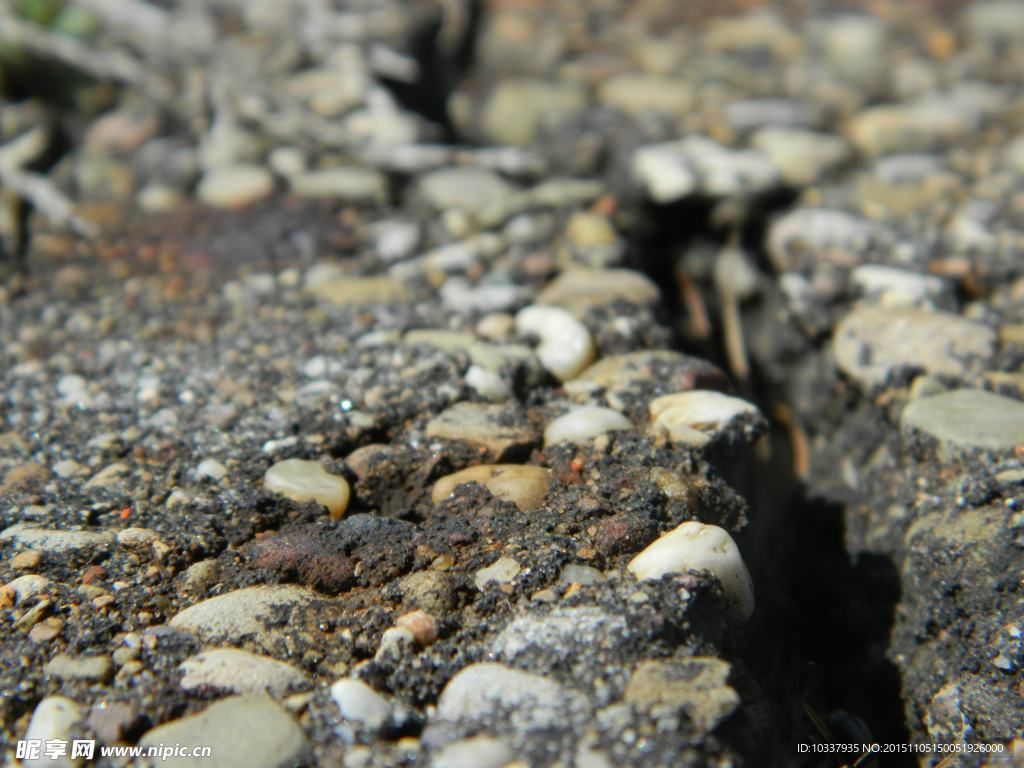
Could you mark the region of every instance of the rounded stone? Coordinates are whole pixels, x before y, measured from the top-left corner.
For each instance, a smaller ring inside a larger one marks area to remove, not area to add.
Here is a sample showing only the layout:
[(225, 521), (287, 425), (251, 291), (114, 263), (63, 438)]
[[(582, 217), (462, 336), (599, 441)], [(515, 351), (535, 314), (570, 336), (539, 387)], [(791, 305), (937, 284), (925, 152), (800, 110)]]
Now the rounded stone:
[(963, 450), (980, 449), (1000, 452), (1013, 450), (1016, 446), (1024, 445), (1024, 402), (978, 389), (960, 389), (914, 400), (904, 409), (901, 419), (901, 427), (904, 432), (919, 431), (940, 441), (940, 454), (947, 455), (955, 449)]
[(521, 511), (530, 512), (540, 507), (551, 474), (549, 470), (541, 467), (516, 465), (483, 465), (475, 467), (471, 467), (438, 480), (432, 492), (432, 499), (436, 504), (449, 497), (458, 485), (471, 482), (477, 482), (483, 485), (495, 496), (505, 501), (512, 501)]
[(303, 687), (309, 682), (305, 674), (286, 663), (238, 649), (224, 648), (204, 652), (185, 660), (179, 668), (183, 674), (180, 684), (184, 691), (198, 691), (205, 688), (222, 689), (241, 694), (266, 691), (276, 698), (284, 697), (291, 689)]
[(609, 408), (594, 406), (576, 406), (568, 413), (550, 422), (544, 432), (545, 446), (564, 441), (580, 443), (612, 430), (632, 430), (633, 426), (629, 419), (619, 412)]
[(752, 580), (735, 542), (727, 531), (719, 527), (692, 521), (682, 524), (650, 545), (629, 562), (627, 567), (640, 581), (657, 580), (667, 574), (695, 571), (710, 571), (721, 583), (728, 601), (730, 615), (742, 623), (753, 613), (754, 599)]
[(318, 462), (295, 459), (288, 459), (275, 464), (268, 469), (264, 478), (264, 489), (278, 493), (298, 502), (312, 500), (328, 508), (332, 517), (342, 517), (349, 503), (350, 491), (347, 481), (342, 477), (329, 474)]
[(342, 679), (332, 685), (330, 690), (332, 698), (338, 706), (343, 718), (359, 723), (371, 730), (378, 730), (386, 724), (391, 716), (391, 706), (383, 697), (363, 682), (350, 679)]
[(865, 387), (884, 383), (890, 372), (905, 367), (923, 368), (926, 373), (959, 377), (990, 358), (995, 351), (996, 333), (985, 325), (946, 312), (928, 312), (916, 309), (867, 306), (856, 309), (840, 321), (833, 334), (833, 347), (839, 369)]
[(268, 196), (274, 190), (274, 179), (272, 174), (262, 166), (246, 164), (216, 166), (205, 173), (198, 185), (196, 192), (198, 199), (211, 206), (221, 208), (233, 208), (242, 207)]

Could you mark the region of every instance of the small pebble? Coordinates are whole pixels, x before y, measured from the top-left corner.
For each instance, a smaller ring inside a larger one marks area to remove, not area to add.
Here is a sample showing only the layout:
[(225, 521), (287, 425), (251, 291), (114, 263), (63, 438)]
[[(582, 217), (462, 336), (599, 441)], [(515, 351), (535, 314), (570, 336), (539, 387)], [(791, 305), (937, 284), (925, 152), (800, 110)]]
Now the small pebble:
[(514, 327), (515, 320), (511, 315), (504, 313), (491, 313), (486, 315), (478, 322), (475, 331), (481, 336), (492, 341), (499, 341), (507, 337)]
[(274, 179), (272, 174), (261, 166), (255, 165), (241, 164), (219, 166), (211, 169), (204, 174), (196, 189), (196, 198), (211, 206), (221, 208), (234, 208), (243, 207), (267, 196), (274, 190)]
[(413, 633), (407, 628), (400, 626), (388, 628), (383, 634), (375, 657), (375, 661), (387, 661), (400, 662), (402, 658), (410, 653), (416, 643), (416, 639)]
[(268, 469), (264, 477), (264, 488), (269, 491), (280, 493), (288, 498), (300, 502), (312, 500), (328, 508), (332, 517), (342, 517), (348, 505), (350, 494), (349, 485), (343, 477), (329, 474), (318, 462), (295, 459), (288, 459), (275, 464)]
[(42, 563), (43, 557), (41, 552), (33, 550), (26, 550), (15, 555), (10, 561), (10, 565), (13, 570), (34, 570)]
[(666, 574), (705, 570), (709, 571), (721, 582), (728, 601), (730, 615), (740, 622), (747, 621), (754, 609), (753, 584), (738, 548), (730, 535), (720, 527), (692, 521), (682, 524), (650, 545), (629, 562), (627, 568), (640, 580), (657, 580)]
[(564, 441), (580, 443), (612, 430), (632, 430), (633, 426), (629, 419), (618, 411), (608, 408), (596, 406), (575, 406), (566, 414), (549, 423), (544, 432), (545, 447)]
[(135, 548), (147, 546), (158, 539), (158, 534), (150, 529), (135, 527), (130, 527), (119, 532), (116, 537), (118, 543), (127, 548)]
[(42, 576), (29, 574), (21, 576), (14, 579), (5, 585), (4, 588), (11, 591), (14, 595), (15, 599), (15, 605), (45, 592), (51, 587), (52, 583), (50, 580)]
[(493, 564), (477, 571), (474, 581), (478, 589), (484, 590), (491, 581), (499, 584), (505, 584), (513, 580), (521, 572), (521, 567), (518, 562), (510, 558), (502, 557)]
[(499, 373), (488, 370), (479, 365), (471, 365), (464, 377), (466, 384), (479, 394), (492, 402), (502, 402), (509, 399), (512, 395), (512, 389)]
[(208, 459), (199, 463), (194, 470), (194, 476), (197, 478), (207, 478), (218, 481), (227, 476), (227, 469), (218, 461)]
[(112, 659), (107, 656), (99, 656), (73, 657), (67, 654), (59, 654), (51, 659), (43, 668), (43, 674), (54, 676), (62, 680), (84, 680), (96, 682), (103, 682), (109, 679), (113, 671)]
[(551, 474), (549, 470), (541, 467), (516, 465), (482, 465), (475, 467), (471, 467), (438, 480), (433, 489), (431, 497), (435, 504), (449, 497), (460, 483), (477, 482), (483, 485), (495, 496), (503, 500), (513, 502), (522, 511), (531, 512), (540, 507)]
[(488, 736), (476, 736), (471, 738), (454, 741), (446, 746), (436, 755), (431, 763), (431, 768), (503, 768), (515, 760), (515, 752), (503, 742)]
[(417, 642), (424, 647), (429, 646), (437, 639), (439, 630), (437, 619), (422, 609), (401, 615), (396, 621), (396, 626), (404, 628), (411, 632)]
[(710, 438), (725, 431), (736, 420), (746, 415), (760, 415), (756, 406), (744, 400), (708, 390), (696, 390), (662, 396), (651, 402), (649, 407), (654, 430), (667, 434), (672, 441), (701, 445), (706, 443)]
[(596, 358), (597, 351), (589, 330), (566, 310), (559, 307), (540, 305), (533, 305), (522, 310), (515, 317), (515, 327), (518, 333), (538, 336), (540, 340), (536, 352), (543, 366), (562, 382), (574, 378)]
[(343, 679), (333, 684), (330, 690), (331, 696), (339, 708), (342, 717), (347, 720), (359, 723), (371, 731), (377, 731), (391, 719), (392, 709), (387, 700), (363, 682), (357, 680)]
[(205, 688), (224, 689), (241, 694), (266, 691), (276, 698), (282, 698), (290, 689), (302, 687), (308, 683), (306, 675), (290, 665), (274, 659), (231, 648), (206, 651), (186, 660), (179, 667), (182, 673), (180, 685), (184, 691), (200, 691)]
[[(68, 698), (60, 696), (49, 696), (37, 704), (24, 737), (27, 740), (38, 740), (44, 744), (52, 739), (59, 739), (70, 743), (72, 736), (72, 728), (82, 717), (82, 710), (76, 702)], [(26, 768), (74, 768), (80, 761), (70, 759), (70, 749), (67, 754), (50, 760), (42, 750), (38, 758), (25, 759), (20, 764)]]

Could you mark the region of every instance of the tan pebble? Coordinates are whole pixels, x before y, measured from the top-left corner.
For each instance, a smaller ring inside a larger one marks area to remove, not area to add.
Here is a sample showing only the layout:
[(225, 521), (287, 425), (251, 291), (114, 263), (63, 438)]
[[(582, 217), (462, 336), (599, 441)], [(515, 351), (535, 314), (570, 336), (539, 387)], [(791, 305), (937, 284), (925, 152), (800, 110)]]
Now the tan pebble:
[(361, 447), (355, 450), (345, 458), (345, 463), (361, 480), (368, 474), (370, 465), (376, 456), (383, 452), (388, 450), (388, 446), (384, 444), (373, 443)]
[(438, 571), (445, 571), (451, 568), (454, 564), (454, 558), (448, 555), (441, 555), (434, 560), (431, 564), (431, 569)]
[(531, 600), (535, 601), (548, 603), (558, 601), (558, 595), (552, 589), (543, 589), (536, 592), (531, 596)]
[(471, 482), (477, 482), (483, 485), (495, 496), (505, 501), (512, 501), (521, 511), (530, 512), (540, 507), (551, 475), (550, 470), (541, 467), (517, 465), (481, 465), (466, 469), (443, 478), (436, 483), (432, 492), (432, 500), (437, 503), (451, 496), (458, 485)]
[(153, 542), (152, 547), (154, 555), (158, 560), (162, 560), (171, 550), (171, 547), (162, 541), (158, 540)]
[(105, 595), (96, 598), (91, 602), (96, 609), (102, 610), (112, 605), (115, 601), (114, 597), (109, 595)]
[(17, 570), (32, 570), (38, 567), (42, 562), (43, 557), (41, 552), (33, 550), (27, 550), (16, 555), (12, 558), (10, 564), (12, 569)]
[(332, 517), (342, 517), (348, 505), (350, 493), (347, 481), (342, 477), (329, 474), (318, 462), (293, 459), (288, 459), (275, 464), (268, 469), (264, 478), (264, 488), (281, 494), (298, 502), (313, 500), (327, 507)]
[(28, 639), (35, 643), (40, 644), (51, 642), (59, 636), (62, 626), (61, 622), (52, 618), (33, 626), (28, 635)]
[(16, 592), (12, 587), (5, 586), (0, 589), (0, 609), (7, 609), (13, 607), (16, 601)]
[(116, 537), (118, 543), (127, 548), (134, 548), (144, 546), (151, 543), (157, 538), (157, 534), (149, 529), (137, 527), (130, 527), (119, 532)]
[(511, 315), (504, 313), (492, 313), (483, 317), (478, 323), (475, 329), (478, 335), (493, 341), (497, 341), (506, 338), (511, 331), (514, 325), (514, 319)]
[(429, 646), (438, 638), (438, 622), (433, 616), (420, 609), (400, 616), (396, 621), (396, 626), (406, 629), (412, 633), (418, 643), (422, 646)]

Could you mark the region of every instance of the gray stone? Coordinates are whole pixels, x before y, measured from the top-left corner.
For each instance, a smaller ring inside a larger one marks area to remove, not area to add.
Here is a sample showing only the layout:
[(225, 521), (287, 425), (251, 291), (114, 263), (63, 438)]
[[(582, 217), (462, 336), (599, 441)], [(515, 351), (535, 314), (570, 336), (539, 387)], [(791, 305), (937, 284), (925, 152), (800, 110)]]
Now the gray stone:
[(460, 440), (485, 447), (488, 457), (496, 461), (504, 461), (528, 453), (539, 441), (539, 437), (527, 424), (515, 425), (503, 406), (468, 403), (459, 403), (447, 409), (428, 423), (425, 433), (428, 438), (442, 438), (450, 440)]
[(961, 377), (993, 356), (996, 339), (996, 332), (985, 325), (948, 313), (872, 306), (855, 309), (836, 326), (833, 342), (837, 364), (842, 371), (866, 387), (884, 383), (889, 373), (902, 367), (922, 368), (927, 373)]
[(61, 554), (89, 550), (104, 550), (109, 548), (116, 539), (111, 531), (58, 531), (45, 529), (30, 524), (20, 523), (9, 527), (0, 533), (0, 541), (11, 541), (20, 547)]
[(241, 697), (231, 697), (215, 703), (199, 714), (172, 721), (147, 732), (138, 743), (143, 747), (180, 744), (209, 746), (213, 749), (209, 756), (199, 757), (170, 756), (150, 759), (152, 765), (170, 768), (232, 768), (242, 765), (252, 768), (283, 768), (297, 764), (309, 750), (309, 743), (301, 728), (285, 710), (264, 694)]
[(682, 661), (646, 661), (634, 671), (623, 698), (637, 710), (657, 715), (659, 710), (682, 711), (692, 723), (697, 732), (705, 733), (712, 730), (739, 706), (740, 698), (737, 692), (726, 683), (732, 666), (727, 662), (713, 657), (695, 657)]
[(113, 665), (111, 659), (107, 656), (92, 656), (76, 658), (66, 654), (59, 654), (49, 661), (43, 669), (44, 674), (54, 676), (62, 680), (83, 680), (97, 682), (107, 681), (113, 672)]
[(357, 166), (344, 166), (298, 174), (289, 179), (292, 191), (300, 197), (346, 201), (374, 201), (386, 198), (387, 192), (387, 181), (384, 175), (375, 169)]
[(498, 202), (515, 191), (514, 187), (496, 174), (485, 169), (470, 167), (443, 168), (427, 174), (419, 181), (419, 192), (427, 203), (437, 210), (459, 207), (475, 213), (489, 205)]
[(561, 306), (580, 316), (592, 307), (601, 307), (618, 300), (622, 300), (640, 305), (654, 304), (660, 300), (660, 291), (652, 281), (640, 272), (628, 269), (590, 269), (573, 267), (552, 281), (536, 298), (536, 303)]
[(920, 431), (940, 441), (940, 453), (945, 456), (956, 450), (982, 449), (1000, 452), (1011, 451), (1017, 446), (1024, 444), (1024, 403), (1003, 396), (977, 389), (961, 389), (913, 401), (905, 408), (901, 418), (903, 432)]
[(266, 585), (241, 589), (211, 598), (190, 607), (176, 615), (168, 624), (173, 628), (194, 634), (206, 641), (225, 641), (240, 643), (249, 640), (268, 650), (273, 650), (293, 628), (281, 620), (288, 612), (288, 608), (306, 607), (317, 595), (312, 591), (289, 585)]
[(561, 659), (585, 656), (591, 647), (609, 648), (620, 647), (629, 642), (630, 638), (624, 617), (606, 612), (600, 608), (589, 606), (556, 608), (549, 614), (538, 616), (526, 614), (513, 620), (491, 643), (491, 653), (505, 661), (511, 663), (524, 656), (534, 656), (538, 652), (552, 651)]
[(203, 652), (184, 661), (179, 668), (183, 673), (180, 685), (185, 691), (194, 691), (206, 688), (223, 689), (239, 694), (254, 693), (266, 691), (275, 698), (282, 698), (294, 689), (308, 688), (309, 680), (305, 674), (286, 663), (240, 650), (227, 648)]
[(585, 696), (567, 689), (551, 679), (513, 669), (498, 663), (485, 662), (471, 665), (459, 672), (446, 686), (437, 702), (436, 720), (465, 724), (491, 720), (504, 721), (518, 734), (555, 728), (571, 729), (574, 714), (590, 710)]
[(204, 174), (197, 187), (196, 194), (201, 201), (212, 206), (222, 208), (232, 208), (244, 206), (268, 196), (274, 190), (274, 179), (272, 174), (262, 166), (247, 164), (217, 166)]

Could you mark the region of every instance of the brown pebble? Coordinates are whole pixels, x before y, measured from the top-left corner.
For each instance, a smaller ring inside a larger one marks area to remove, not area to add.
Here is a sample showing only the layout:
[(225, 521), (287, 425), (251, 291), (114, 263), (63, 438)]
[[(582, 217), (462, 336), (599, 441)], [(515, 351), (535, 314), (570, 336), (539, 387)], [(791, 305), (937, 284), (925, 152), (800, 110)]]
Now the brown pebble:
[(9, 471), (0, 490), (8, 492), (29, 492), (38, 490), (51, 478), (51, 473), (48, 469), (37, 463), (31, 462), (15, 467)]
[(135, 708), (131, 705), (119, 702), (103, 702), (93, 706), (87, 722), (101, 744), (110, 744), (120, 741), (132, 731), (139, 718)]
[(107, 575), (105, 570), (102, 566), (94, 565), (89, 567), (84, 571), (80, 582), (84, 585), (88, 585), (93, 583), (98, 580), (102, 579)]
[(12, 588), (8, 586), (3, 586), (0, 590), (0, 609), (7, 609), (14, 606), (17, 598), (16, 591)]
[(355, 473), (358, 478), (362, 479), (368, 474), (370, 466), (378, 456), (390, 448), (385, 444), (378, 444), (374, 443), (363, 446), (355, 450), (345, 458), (345, 464)]
[(19, 570), (33, 570), (39, 566), (42, 562), (43, 556), (41, 552), (33, 550), (27, 550), (16, 555), (12, 558), (10, 564), (12, 569)]
[(39, 623), (32, 627), (28, 634), (29, 640), (38, 644), (42, 644), (50, 642), (59, 636), (62, 626), (58, 623), (49, 623), (49, 619), (47, 622)]
[(434, 560), (431, 564), (431, 569), (439, 571), (445, 571), (451, 568), (454, 564), (454, 559), (449, 555), (441, 555)]
[(601, 521), (598, 525), (596, 547), (604, 556), (612, 556), (640, 551), (658, 537), (657, 525), (646, 516), (630, 513), (622, 513)]
[(437, 639), (439, 629), (437, 620), (431, 615), (421, 610), (417, 610), (398, 617), (396, 626), (409, 630), (420, 645), (425, 647), (430, 645)]

